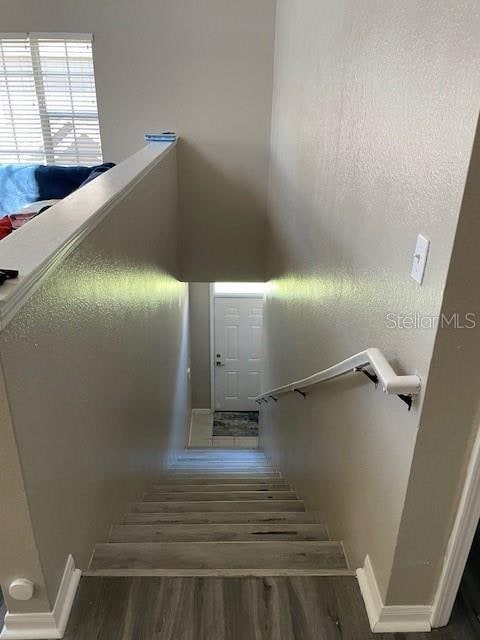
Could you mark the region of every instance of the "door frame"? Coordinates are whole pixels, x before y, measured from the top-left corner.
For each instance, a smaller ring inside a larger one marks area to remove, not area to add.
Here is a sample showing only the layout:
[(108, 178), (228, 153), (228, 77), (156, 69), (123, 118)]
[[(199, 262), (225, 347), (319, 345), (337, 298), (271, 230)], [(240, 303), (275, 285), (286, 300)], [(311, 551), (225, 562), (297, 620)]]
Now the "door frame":
[(265, 300), (265, 293), (215, 293), (214, 282), (210, 282), (209, 285), (210, 332), (210, 379), (211, 399), (210, 399), (212, 415), (215, 411), (215, 364), (214, 366), (215, 356), (215, 298), (257, 298)]
[(439, 581), (432, 605), (431, 620), (432, 628), (442, 627), (448, 624), (458, 592), (474, 537), (480, 518), (480, 429), (478, 427), (467, 468), (460, 500), (449, 540)]

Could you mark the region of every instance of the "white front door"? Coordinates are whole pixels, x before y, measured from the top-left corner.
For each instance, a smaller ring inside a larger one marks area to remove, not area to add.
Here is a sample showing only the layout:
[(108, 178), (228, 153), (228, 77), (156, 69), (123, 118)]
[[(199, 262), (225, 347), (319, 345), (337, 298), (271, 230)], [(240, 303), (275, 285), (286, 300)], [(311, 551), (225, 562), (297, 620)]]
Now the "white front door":
[(229, 297), (215, 297), (214, 338), (214, 362), (215, 410), (234, 411), (249, 411), (259, 409), (254, 399), (260, 392), (262, 365), (262, 336), (263, 298)]

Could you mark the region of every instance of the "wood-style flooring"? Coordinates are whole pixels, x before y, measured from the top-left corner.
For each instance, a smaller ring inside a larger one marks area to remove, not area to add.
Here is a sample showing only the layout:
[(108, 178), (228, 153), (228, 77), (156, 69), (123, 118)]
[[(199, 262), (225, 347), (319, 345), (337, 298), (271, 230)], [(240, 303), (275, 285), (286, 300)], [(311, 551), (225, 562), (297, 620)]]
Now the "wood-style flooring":
[(419, 640), (472, 640), (477, 637), (460, 600), (457, 604), (451, 626), (428, 634), (371, 634), (357, 579), (347, 566), (341, 543), (329, 540), (328, 531), (315, 512), (308, 512), (292, 487), (260, 451), (218, 451), (186, 451), (119, 523), (112, 527), (109, 541), (97, 543), (88, 570), (82, 579), (65, 638), (69, 640)]
[(64, 640), (479, 640), (464, 613), (461, 602), (457, 602), (451, 624), (447, 627), (428, 633), (371, 634), (356, 578), (350, 577), (276, 577), (254, 578), (160, 578), (127, 577), (116, 578), (84, 577), (81, 581)]
[(347, 565), (342, 544), (329, 539), (327, 526), (317, 521), (317, 514), (307, 514), (304, 502), (261, 451), (243, 450), (187, 450), (178, 456), (175, 462), (142, 499), (132, 506), (131, 512), (125, 515), (123, 522), (113, 525), (109, 541), (97, 543), (86, 575), (108, 577), (234, 577), (352, 575)]

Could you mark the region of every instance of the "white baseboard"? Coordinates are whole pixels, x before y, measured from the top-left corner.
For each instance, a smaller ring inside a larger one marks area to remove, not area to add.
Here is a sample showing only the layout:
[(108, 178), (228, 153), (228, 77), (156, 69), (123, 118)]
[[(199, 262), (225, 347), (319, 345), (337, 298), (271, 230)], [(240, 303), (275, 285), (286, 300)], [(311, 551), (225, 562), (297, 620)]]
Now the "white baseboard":
[(69, 555), (57, 595), (55, 604), (51, 612), (29, 613), (6, 613), (4, 626), (0, 636), (0, 640), (51, 640), (63, 638), (81, 575), (81, 571), (75, 568), (73, 557)]
[(431, 605), (385, 605), (382, 600), (376, 579), (370, 559), (368, 554), (365, 559), (364, 567), (357, 570), (357, 576), (367, 612), (371, 628), (374, 633), (391, 633), (426, 632), (431, 631), (430, 619), (431, 615)]
[(192, 414), (211, 414), (212, 412), (212, 411), (209, 407), (208, 409), (204, 408), (193, 408), (192, 410)]

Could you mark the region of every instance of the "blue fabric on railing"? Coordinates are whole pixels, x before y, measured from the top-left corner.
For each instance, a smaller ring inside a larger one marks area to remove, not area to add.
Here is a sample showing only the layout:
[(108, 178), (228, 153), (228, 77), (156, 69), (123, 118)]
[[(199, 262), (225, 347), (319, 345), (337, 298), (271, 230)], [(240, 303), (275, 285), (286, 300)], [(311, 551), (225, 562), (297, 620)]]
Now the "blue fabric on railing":
[(81, 166), (67, 166), (12, 164), (0, 165), (0, 217), (19, 210), (26, 205), (36, 201), (52, 199), (60, 199), (65, 197), (87, 182), (114, 166), (114, 163), (104, 163), (93, 167)]

